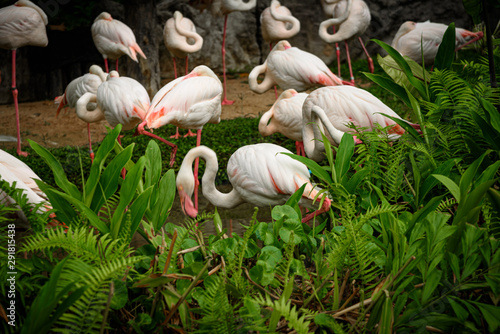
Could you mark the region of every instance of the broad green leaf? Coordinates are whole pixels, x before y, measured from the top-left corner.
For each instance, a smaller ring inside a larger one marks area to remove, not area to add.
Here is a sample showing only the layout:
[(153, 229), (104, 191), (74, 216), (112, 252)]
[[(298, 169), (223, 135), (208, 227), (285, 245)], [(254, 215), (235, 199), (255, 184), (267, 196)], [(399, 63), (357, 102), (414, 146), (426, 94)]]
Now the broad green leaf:
[(421, 302), (422, 304), (426, 304), (432, 297), (433, 293), (439, 284), (441, 279), (442, 273), (442, 271), (436, 269), (428, 273), (427, 278), (425, 281), (425, 285), (424, 285), (421, 298)]
[(367, 175), (370, 174), (370, 170), (367, 168), (363, 168), (363, 169), (356, 171), (356, 173), (344, 184), (345, 190), (351, 194), (354, 194), (357, 188), (360, 184), (361, 182), (365, 181)]
[(445, 187), (446, 186), (454, 198), (460, 203), (461, 198), (461, 194), (459, 186), (449, 178), (443, 175), (436, 174), (432, 174), (432, 176), (442, 183)]
[(385, 295), (382, 311), (379, 324), (378, 333), (384, 333), (391, 334), (393, 331), (393, 324), (394, 320), (393, 313), (393, 308), (392, 301), (390, 297), (388, 292), (384, 289)]
[(157, 199), (156, 203), (150, 203), (151, 206), (153, 204), (151, 221), (153, 224), (156, 233), (158, 232), (164, 224), (172, 207), (174, 200), (176, 192), (175, 179), (175, 174), (173, 169), (169, 169), (163, 176), (160, 181), (159, 188), (157, 189), (158, 193)]
[(32, 140), (28, 140), (32, 148), (47, 164), (51, 169), (53, 173), (55, 183), (64, 191), (68, 194), (77, 199), (80, 200), (82, 199), (82, 195), (76, 186), (72, 183), (68, 181), (66, 174), (64, 170), (59, 162), (52, 154), (52, 153)]
[(485, 112), (485, 114), (487, 117), (487, 122), (496, 130), (497, 134), (500, 133), (500, 115), (498, 111), (494, 105), (483, 97), (481, 96), (477, 96), (480, 103)]
[(335, 163), (334, 169), (335, 168), (337, 180), (333, 180), (339, 184), (343, 184), (342, 180), (343, 180), (350, 167), (351, 159), (354, 153), (354, 145), (355, 147), (353, 136), (347, 133), (343, 135), (337, 151)]
[(291, 195), (289, 199), (286, 201), (285, 205), (289, 206), (295, 209), (297, 216), (301, 217), (301, 213), (300, 208), (298, 204), (302, 197), (305, 188), (307, 184), (305, 182), (295, 193)]
[(462, 196), (464, 196), (471, 190), (473, 183), (473, 181), (477, 174), (479, 168), (487, 154), (488, 154), (492, 151), (490, 150), (489, 150), (484, 153), (470, 165), (462, 176), (460, 180), (460, 192)]
[(469, 314), (467, 311), (467, 310), (454, 300), (456, 298), (454, 297), (447, 297), (448, 302), (449, 302), (453, 309), (458, 319), (462, 322), (464, 322), (467, 318)]
[(45, 193), (51, 205), (56, 211), (56, 216), (58, 221), (66, 223), (69, 226), (78, 216), (78, 214), (66, 199), (62, 196), (54, 188), (40, 180), (34, 179), (40, 189)]
[(150, 140), (147, 147), (145, 152), (146, 162), (145, 167), (146, 165), (145, 176), (145, 186), (146, 188), (152, 185), (156, 185), (161, 176), (162, 167), (161, 152), (160, 148), (155, 140)]
[(432, 174), (427, 177), (422, 184), (420, 188), (419, 203), (424, 200), (425, 196), (438, 184), (439, 184), (439, 180), (432, 175), (433, 174), (445, 175), (449, 175), (452, 168), (456, 163), (459, 159), (450, 159), (438, 165), (438, 167), (433, 170)]
[(278, 221), (283, 218), (287, 217), (290, 219), (297, 220), (295, 221), (299, 222), (299, 217), (294, 209), (288, 205), (279, 205), (272, 208), (271, 215), (274, 220)]
[(450, 69), (452, 64), (454, 60), (455, 52), (455, 46), (456, 40), (455, 35), (456, 31), (455, 29), (455, 25), (452, 21), (449, 25), (443, 36), (442, 41), (438, 48), (434, 63), (434, 67), (441, 70), (444, 69)]
[(388, 91), (392, 93), (398, 97), (409, 107), (411, 107), (411, 104), (405, 89), (390, 79), (381, 75), (363, 72), (366, 77)]
[(490, 146), (492, 148), (496, 151), (500, 151), (500, 132), (492, 126), (492, 124), (482, 118), (475, 110), (471, 110), (471, 115), (481, 132), (484, 138)]
[(133, 235), (136, 231), (140, 223), (144, 216), (144, 214), (148, 206), (149, 201), (151, 194), (153, 190), (153, 186), (148, 188), (135, 199), (130, 207), (131, 217), (131, 221), (130, 234), (128, 238), (129, 242), (131, 240)]
[(259, 260), (261, 260), (265, 262), (273, 268), (275, 268), (277, 264), (281, 261), (282, 257), (282, 255), (281, 251), (277, 248), (273, 246), (266, 246), (261, 249), (261, 253), (259, 257)]
[(438, 197), (434, 197), (429, 201), (427, 202), (425, 206), (413, 214), (412, 218), (408, 225), (408, 227), (405, 234), (407, 238), (411, 238), (410, 237), (415, 225), (416, 224), (424, 219), (432, 212), (438, 207), (441, 201), (444, 196), (436, 196)]
[(125, 282), (119, 279), (113, 279), (114, 287), (114, 291), (110, 305), (110, 307), (114, 310), (118, 310), (124, 307), (128, 301), (128, 290)]
[(490, 333), (494, 333), (500, 326), (500, 308), (494, 305), (491, 305), (477, 302), (473, 301), (469, 301), (478, 307), (487, 323), (488, 323), (488, 328)]

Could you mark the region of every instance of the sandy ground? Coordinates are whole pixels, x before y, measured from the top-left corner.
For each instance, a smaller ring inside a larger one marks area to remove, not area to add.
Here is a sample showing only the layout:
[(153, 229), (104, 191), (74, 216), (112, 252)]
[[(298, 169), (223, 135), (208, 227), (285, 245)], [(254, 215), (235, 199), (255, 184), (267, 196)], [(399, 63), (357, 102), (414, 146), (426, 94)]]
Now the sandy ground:
[[(78, 118), (73, 109), (67, 109), (56, 118), (57, 106), (53, 100), (19, 103), (22, 145), (27, 145), (27, 139), (31, 139), (48, 148), (68, 146), (82, 146), (88, 144), (86, 123)], [(274, 90), (270, 90), (262, 95), (254, 93), (248, 88), (247, 75), (243, 74), (235, 78), (228, 78), (227, 85), (227, 98), (236, 102), (232, 105), (223, 105), (221, 119), (231, 119), (241, 117), (256, 117), (268, 110), (275, 100)], [(14, 105), (0, 105), (0, 136), (11, 136), (15, 141), (16, 133), (15, 112)], [(91, 126), (92, 142), (100, 142), (106, 135), (106, 121), (102, 121), (96, 125)], [(0, 141), (0, 148), (14, 148), (16, 142)], [(18, 93), (22, 96), (22, 90)]]

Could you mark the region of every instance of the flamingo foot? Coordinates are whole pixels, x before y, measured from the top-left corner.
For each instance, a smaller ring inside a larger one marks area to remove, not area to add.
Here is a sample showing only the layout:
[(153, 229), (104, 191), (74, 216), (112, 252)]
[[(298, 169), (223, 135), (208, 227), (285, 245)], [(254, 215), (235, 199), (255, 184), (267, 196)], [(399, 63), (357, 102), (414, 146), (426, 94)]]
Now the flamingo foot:
[(180, 128), (176, 127), (176, 131), (175, 135), (170, 136), (169, 138), (179, 139), (181, 137), (179, 133), (179, 129)]
[(93, 163), (95, 156), (94, 152), (92, 151), (90, 151), (91, 164), (92, 163)]
[(224, 98), (222, 102), (222, 105), (231, 105), (235, 103), (235, 101), (233, 100), (229, 100), (226, 98)]
[(17, 154), (21, 156), (26, 157), (30, 154), (26, 152), (19, 149), (17, 149)]
[(197, 134), (192, 132), (189, 128), (188, 131), (188, 133), (183, 136), (186, 137), (190, 137), (197, 136)]

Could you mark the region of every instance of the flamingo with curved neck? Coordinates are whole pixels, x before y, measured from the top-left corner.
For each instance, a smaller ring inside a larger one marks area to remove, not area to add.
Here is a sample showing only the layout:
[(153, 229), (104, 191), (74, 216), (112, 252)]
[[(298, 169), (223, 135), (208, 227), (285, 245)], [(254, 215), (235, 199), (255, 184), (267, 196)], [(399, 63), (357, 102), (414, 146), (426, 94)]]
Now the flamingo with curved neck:
[[(385, 127), (392, 127), (388, 130), (389, 140), (396, 140), (405, 132), (403, 128), (385, 115), (401, 119), (399, 115), (370, 93), (362, 89), (350, 86), (321, 87), (309, 94), (303, 105), (303, 123), (302, 134), (306, 156), (315, 161), (320, 161), (324, 159), (324, 153), (325, 148), (322, 139), (321, 133), (324, 133), (332, 145), (338, 146), (345, 133), (356, 133), (350, 126), (351, 122), (357, 127), (370, 131), (376, 128), (375, 124)], [(360, 140), (355, 137), (355, 144), (361, 144)], [(418, 124), (409, 124), (418, 129)]]
[(262, 35), (264, 40), (270, 43), (270, 49), (272, 48), (272, 44), (282, 40), (291, 38), (300, 32), (300, 21), (292, 15), (291, 11), (286, 7), (281, 5), (278, 0), (273, 0), (270, 5), (261, 14), (260, 18)]
[(197, 158), (205, 159), (206, 163), (205, 173), (202, 178), (202, 188), (203, 194), (213, 205), (223, 208), (232, 208), (242, 203), (247, 202), (257, 206), (281, 205), (304, 184), (307, 184), (299, 204), (314, 208), (312, 204), (316, 200), (323, 200), (322, 206), (316, 211), (305, 217), (301, 222), (306, 222), (321, 213), (328, 211), (332, 201), (327, 198), (325, 193), (320, 193), (321, 189), (314, 186), (310, 181), (308, 168), (303, 164), (282, 153), (292, 153), (276, 144), (262, 143), (241, 147), (230, 157), (227, 167), (228, 178), (234, 188), (228, 193), (223, 193), (216, 189), (214, 181), (218, 170), (218, 163), (216, 153), (206, 146), (199, 146), (190, 150), (185, 157), (177, 175), (176, 183), (183, 212), (191, 217), (196, 217), (198, 210), (193, 205), (191, 198), (195, 186), (192, 168), (193, 161)]

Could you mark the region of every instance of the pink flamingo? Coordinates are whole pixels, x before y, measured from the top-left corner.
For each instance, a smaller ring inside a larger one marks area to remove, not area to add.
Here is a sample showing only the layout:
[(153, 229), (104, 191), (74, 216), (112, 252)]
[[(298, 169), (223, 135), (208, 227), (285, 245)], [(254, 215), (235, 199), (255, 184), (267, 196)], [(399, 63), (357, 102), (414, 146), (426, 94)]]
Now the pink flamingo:
[[(176, 57), (181, 58), (185, 58), (185, 74), (188, 75), (188, 54), (198, 52), (202, 47), (203, 43), (203, 39), (200, 35), (196, 33), (196, 29), (194, 24), (190, 19), (186, 18), (178, 11), (176, 11), (173, 17), (166, 21), (163, 33), (165, 43), (167, 48), (173, 56), (174, 75), (175, 79), (177, 78), (176, 61)], [(178, 127), (176, 127), (176, 134), (170, 137), (176, 139), (180, 138)], [(190, 129), (188, 129), (188, 133), (184, 136), (196, 136), (196, 134), (192, 133)]]
[[(75, 108), (78, 100), (82, 96), (87, 92), (96, 94), (101, 83), (105, 81), (107, 76), (99, 65), (92, 65), (90, 68), (88, 73), (71, 81), (66, 88), (64, 94), (55, 98), (55, 103), (59, 104), (56, 115), (57, 117), (62, 109), (65, 107)], [(89, 150), (91, 159), (93, 162), (94, 156), (92, 148), (90, 130), (90, 123), (87, 123), (87, 128), (89, 144)], [(96, 105), (97, 104), (93, 103), (85, 108), (92, 110), (95, 109)]]
[[(334, 85), (351, 84), (341, 80), (333, 74), (324, 62), (318, 57), (308, 52), (303, 51), (296, 47), (292, 47), (288, 41), (283, 40), (277, 43), (269, 54), (264, 64), (255, 67), (250, 73), (248, 79), (250, 89), (256, 93), (261, 94), (265, 92), (275, 85), (279, 85), (284, 90), (292, 88), (298, 91), (304, 91), (310, 88), (320, 85), (324, 85), (329, 86)], [(257, 79), (260, 74), (265, 74), (263, 81), (259, 84)]]
[[(425, 65), (432, 65), (445, 32), (448, 26), (443, 24), (427, 21), (419, 23), (408, 21), (401, 25), (394, 38), (392, 43), (392, 47), (399, 51), (403, 55), (408, 57), (418, 63), (422, 63), (421, 43), (423, 48), (423, 54)], [(471, 43), (475, 42), (483, 37), (483, 32), (479, 32), (475, 33), (461, 28), (456, 28), (456, 51)]]
[(17, 141), (17, 155), (27, 156), (27, 152), (21, 150), (20, 126), (18, 100), (18, 91), (16, 85), (16, 52), (17, 48), (28, 45), (44, 47), (48, 45), (48, 40), (46, 32), (46, 26), (49, 20), (43, 10), (30, 1), (24, 0), (20, 0), (14, 4), (0, 9), (0, 48), (5, 49), (12, 50), (12, 91), (16, 115)]
[(146, 57), (136, 41), (135, 35), (129, 27), (120, 21), (112, 18), (110, 14), (106, 12), (103, 12), (97, 16), (91, 27), (92, 38), (97, 49), (102, 54), (104, 59), (106, 72), (109, 72), (108, 62), (107, 59), (116, 59), (116, 70), (118, 70), (118, 58), (125, 54), (133, 60), (137, 62), (137, 52), (142, 58), (146, 59)]
[(258, 128), (261, 135), (264, 136), (268, 136), (274, 133), (281, 133), (286, 137), (296, 141), (296, 145), (297, 155), (305, 156), (304, 147), (302, 141), (302, 128), (303, 124), (302, 111), (302, 107), (305, 100), (308, 95), (307, 93), (299, 93), (293, 89), (289, 89), (284, 91), (274, 103), (270, 110), (263, 114), (259, 122)]
[[(390, 140), (396, 140), (405, 132), (403, 128), (391, 119), (382, 114), (401, 119), (401, 117), (372, 94), (362, 89), (350, 86), (319, 87), (308, 95), (303, 104), (303, 123), (302, 132), (304, 147), (307, 157), (316, 161), (321, 161), (324, 157), (324, 146), (320, 131), (326, 135), (332, 145), (338, 146), (344, 133), (354, 133), (355, 130), (348, 126), (352, 123), (357, 127), (364, 128), (368, 131), (375, 129), (375, 123), (383, 127), (392, 126), (388, 131)], [(355, 144), (361, 144), (360, 140), (355, 137)], [(410, 123), (414, 128), (419, 129), (419, 125)]]
[[(260, 20), (263, 39), (269, 43), (270, 50), (272, 50), (273, 44), (281, 40), (285, 40), (294, 37), (300, 30), (300, 21), (293, 16), (288, 8), (284, 6), (282, 6), (278, 0), (272, 0), (271, 4), (261, 13)], [(277, 87), (274, 86), (276, 100), (278, 98)]]
[(205, 146), (200, 146), (192, 149), (187, 153), (177, 174), (176, 183), (182, 208), (185, 214), (191, 217), (196, 217), (199, 208), (193, 206), (191, 198), (195, 185), (193, 179), (192, 162), (199, 157), (206, 161), (206, 166), (202, 181), (202, 188), (203, 194), (213, 205), (223, 208), (232, 208), (242, 203), (247, 202), (257, 206), (281, 205), (285, 203), (292, 194), (305, 184), (306, 186), (299, 204), (312, 208), (314, 201), (324, 199), (322, 206), (316, 211), (303, 218), (302, 222), (307, 222), (317, 215), (329, 210), (332, 201), (327, 198), (325, 193), (311, 183), (309, 171), (305, 165), (282, 153), (292, 153), (286, 149), (274, 144), (266, 143), (242, 146), (230, 156), (227, 166), (227, 173), (229, 180), (233, 187), (232, 191), (225, 194), (218, 191), (215, 186), (214, 182), (218, 169), (217, 155), (214, 151)]
[[(319, 29), (319, 35), (326, 43), (338, 43), (344, 40), (350, 75), (350, 80), (354, 85), (354, 78), (351, 63), (348, 45), (348, 41), (355, 38), (358, 39), (367, 57), (369, 70), (372, 74), (374, 70), (373, 61), (367, 51), (360, 36), (367, 30), (371, 20), (371, 15), (368, 7), (364, 1), (360, 0), (322, 0), (330, 4), (336, 4), (332, 12), (333, 17), (322, 22)], [(338, 31), (333, 34), (329, 34), (328, 27), (338, 25)], [(339, 57), (339, 53), (337, 53), (337, 62)]]
[[(202, 127), (207, 123), (212, 123), (216, 124), (220, 122), (221, 108), (221, 98), (223, 89), (220, 80), (211, 69), (203, 65), (194, 68), (188, 75), (175, 79), (160, 89), (154, 97), (148, 110), (145, 119), (138, 127), (138, 132), (160, 140), (173, 148), (170, 161), (170, 166), (173, 166), (177, 149), (176, 145), (160, 137), (149, 132), (144, 129), (145, 125), (150, 129), (158, 128), (167, 124), (172, 124), (179, 127), (187, 129), (197, 129), (197, 147), (201, 142), (201, 137)], [(195, 165), (196, 188), (195, 197), (196, 209), (198, 204), (198, 159)]]

